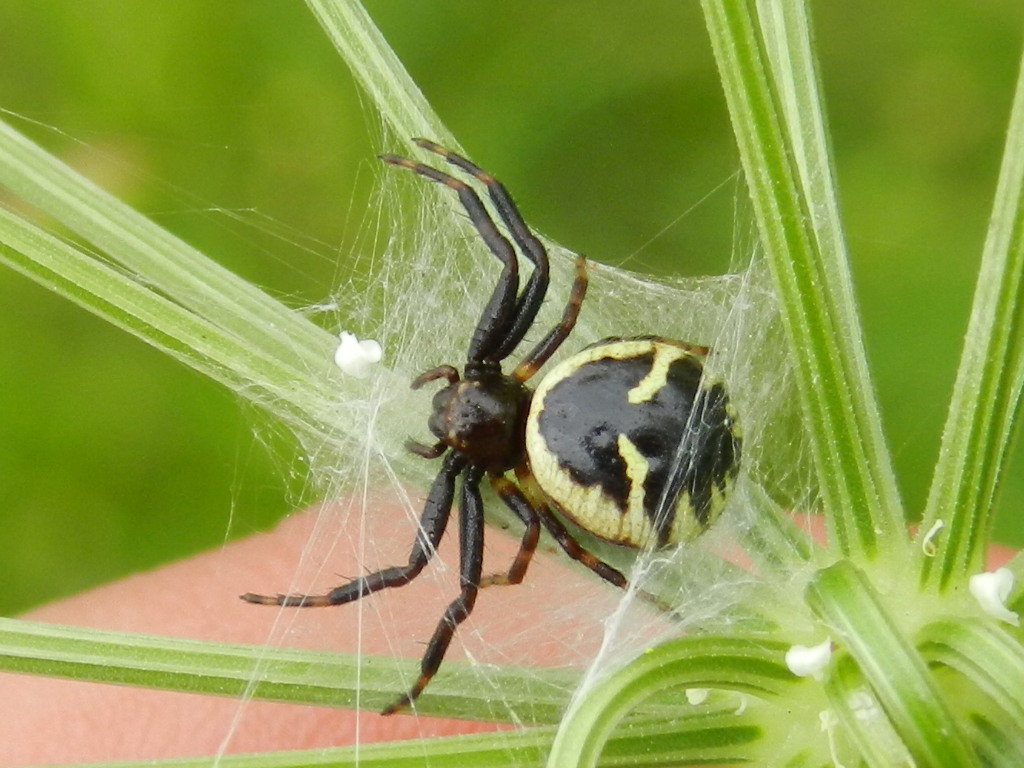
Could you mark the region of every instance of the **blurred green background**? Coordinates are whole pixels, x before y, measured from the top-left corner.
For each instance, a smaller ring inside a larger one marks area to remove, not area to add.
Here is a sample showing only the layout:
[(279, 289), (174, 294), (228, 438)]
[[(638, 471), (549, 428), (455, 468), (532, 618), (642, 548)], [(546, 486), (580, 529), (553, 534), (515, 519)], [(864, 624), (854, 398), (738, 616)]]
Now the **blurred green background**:
[[(298, 308), (323, 301), (352, 268), (358, 235), (364, 234), (375, 163), (376, 117), (357, 95), (346, 69), (299, 0), (174, 0), (6, 0), (0, 4), (0, 107), (19, 128), (197, 247)], [(547, 235), (595, 259), (657, 274), (706, 274), (725, 270), (735, 243), (748, 241), (750, 217), (734, 215), (738, 161), (697, 2), (488, 3), (466, 0), (380, 0), (367, 6), (434, 106), (477, 161), (506, 180), (532, 223)], [(260, 416), (219, 387), (6, 269), (0, 269), (0, 613), (9, 613), (266, 527), (303, 501), (302, 479), (289, 440), (263, 428)], [(905, 500), (915, 512), (923, 505), (973, 290), (1020, 51), (1024, 7), (1018, 1), (883, 4), (817, 4), (816, 25), (843, 206), (869, 353)], [(1024, 463), (1018, 450), (1000, 502), (998, 539), (1024, 546)]]

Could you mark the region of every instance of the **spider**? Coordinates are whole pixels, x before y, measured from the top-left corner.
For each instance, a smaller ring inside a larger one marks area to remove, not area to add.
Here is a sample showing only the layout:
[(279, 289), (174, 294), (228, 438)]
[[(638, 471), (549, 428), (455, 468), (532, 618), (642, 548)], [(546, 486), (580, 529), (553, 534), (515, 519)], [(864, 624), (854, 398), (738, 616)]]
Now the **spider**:
[[(483, 586), (521, 583), (537, 546), (542, 525), (568, 556), (619, 588), (628, 587), (626, 576), (579, 544), (561, 517), (601, 538), (629, 547), (662, 546), (694, 538), (718, 517), (738, 469), (741, 438), (724, 386), (702, 376), (708, 348), (655, 336), (604, 339), (555, 366), (532, 392), (527, 384), (573, 331), (589, 284), (585, 259), (576, 260), (574, 280), (561, 318), (508, 374), (501, 367), (531, 329), (550, 284), (547, 250), (527, 226), (504, 185), (470, 161), (430, 141), (418, 138), (415, 143), (481, 183), (520, 254), (533, 266), (521, 291), (517, 250), (499, 230), (475, 190), (453, 175), (390, 153), (379, 159), (454, 190), (483, 242), (502, 265), (501, 273), (472, 336), (463, 370), (444, 364), (420, 374), (411, 383), (413, 390), (441, 381), (427, 425), (437, 441), (430, 445), (408, 440), (407, 449), (426, 459), (443, 459), (427, 498), (407, 563), (368, 574), (320, 595), (242, 595), (242, 599), (256, 604), (303, 607), (339, 605), (356, 601), (380, 590), (408, 584), (422, 572), (437, 548), (448, 525), (457, 487), (459, 492), (460, 594), (445, 609), (422, 658), (419, 676), (410, 689), (382, 712), (389, 715), (412, 704), (436, 673), (459, 625), (470, 615)], [(483, 575), (484, 509), (479, 486), (485, 480), (525, 527), (518, 551), (506, 574)]]

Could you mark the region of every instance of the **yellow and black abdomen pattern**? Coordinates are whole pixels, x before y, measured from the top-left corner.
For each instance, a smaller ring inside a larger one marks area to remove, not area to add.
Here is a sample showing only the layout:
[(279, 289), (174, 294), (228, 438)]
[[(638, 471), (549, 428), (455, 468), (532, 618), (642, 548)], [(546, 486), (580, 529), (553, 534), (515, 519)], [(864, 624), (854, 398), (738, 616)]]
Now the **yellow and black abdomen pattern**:
[(551, 369), (534, 394), (527, 423), (526, 444), (532, 474), (559, 512), (592, 533), (606, 540), (635, 547), (668, 545), (695, 537), (719, 516), (739, 466), (741, 437), (724, 385), (704, 378), (705, 349), (654, 336), (600, 341)]

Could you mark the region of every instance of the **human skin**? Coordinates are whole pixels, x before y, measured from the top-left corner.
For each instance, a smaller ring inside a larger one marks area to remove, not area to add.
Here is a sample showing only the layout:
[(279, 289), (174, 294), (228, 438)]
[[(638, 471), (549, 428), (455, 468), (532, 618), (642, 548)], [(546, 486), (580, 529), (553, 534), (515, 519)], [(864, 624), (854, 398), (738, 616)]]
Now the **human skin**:
[[(453, 565), (457, 563), (457, 538), (451, 530), (438, 553), (446, 575), (441, 584), (426, 573), (414, 583), (360, 602), (371, 607), (356, 622), (357, 606), (310, 609), (284, 609), (246, 604), (237, 595), (249, 591), (272, 593), (291, 590), (304, 548), (332, 513), (329, 508), (324, 516), (313, 510), (292, 516), (270, 533), (256, 535), (192, 558), (122, 580), (29, 612), (24, 619), (113, 630), (267, 646), (284, 645), (418, 657), (445, 604), (456, 595)], [(309, 748), (494, 730), (495, 726), (478, 722), (435, 719), (402, 714), (385, 717), (372, 713), (231, 699), (0, 673), (0, 766), (152, 759), (212, 755), (225, 743), (227, 754)], [(606, 601), (594, 614), (608, 615), (620, 593), (583, 573), (566, 580), (565, 566), (539, 555), (522, 586), (485, 589), (470, 621), (463, 627), (476, 652), (491, 642), (509, 647), (508, 633), (515, 632), (514, 646), (526, 649), (515, 658), (519, 663), (581, 664), (578, 622), (571, 617), (565, 627), (545, 627), (537, 598), (551, 587), (572, 605)], [(401, 507), (378, 506), (361, 522), (360, 536), (389, 543), (385, 561), (366, 565), (376, 567), (403, 562), (414, 535), (414, 523)], [(340, 536), (328, 564), (311, 588), (323, 592), (345, 581), (341, 574), (363, 573), (357, 538)], [(507, 567), (517, 549), (516, 540), (488, 530), (485, 572)], [(466, 660), (457, 637), (447, 658)], [(275, 623), (288, 625), (288, 632), (275, 634)], [(592, 651), (600, 637), (594, 620)], [(567, 640), (556, 642), (560, 630)]]
[[(296, 514), (269, 533), (256, 535), (213, 551), (33, 610), (25, 619), (124, 631), (269, 646), (278, 644), (418, 657), (444, 603), (455, 595), (452, 564), (457, 563), (456, 536), (448, 535), (439, 553), (449, 577), (442, 585), (426, 576), (411, 585), (371, 597), (361, 605), (374, 605), (355, 621), (356, 606), (305, 610), (269, 608), (242, 603), (237, 594), (248, 591), (276, 592), (291, 589), (304, 548), (334, 513), (329, 508)], [(214, 755), (223, 744), (228, 754), (332, 746), (487, 731), (495, 727), (484, 723), (399, 715), (384, 717), (372, 713), (239, 700), (0, 673), (0, 767)], [(537, 556), (523, 585), (486, 589), (461, 634), (470, 636), (474, 660), (488, 646), (517, 648), (516, 664), (580, 665), (596, 651), (602, 618), (612, 614), (619, 592), (544, 555)], [(340, 536), (325, 571), (314, 580), (321, 591), (345, 581), (335, 573), (361, 573), (359, 538), (390, 542), (383, 566), (401, 562), (414, 533), (414, 523), (401, 507), (375, 503), (374, 514), (361, 521), (360, 537)], [(485, 573), (511, 562), (518, 542), (489, 529)], [(448, 659), (466, 659), (458, 641), (449, 652)], [(993, 556), (991, 567), (1006, 561), (1010, 553), (1002, 549)], [(286, 618), (287, 632), (274, 634), (275, 621)]]

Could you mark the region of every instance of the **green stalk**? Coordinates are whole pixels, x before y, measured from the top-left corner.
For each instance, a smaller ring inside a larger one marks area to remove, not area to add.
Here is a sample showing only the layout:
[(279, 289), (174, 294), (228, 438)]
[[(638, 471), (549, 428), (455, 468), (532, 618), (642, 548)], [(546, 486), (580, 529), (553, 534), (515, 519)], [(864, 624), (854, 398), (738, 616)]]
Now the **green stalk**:
[[(369, 97), (384, 123), (401, 143), (403, 153), (423, 154), (426, 159), (432, 159), (428, 153), (409, 145), (409, 140), (415, 138), (429, 138), (456, 152), (464, 153), (460, 143), (436, 113), (363, 6), (358, 2), (347, 0), (306, 0), (307, 5), (349, 68), (357, 83)], [(460, 210), (457, 198), (439, 185), (429, 185), (420, 193), (435, 196), (447, 209)], [(460, 216), (452, 222), (453, 231), (467, 225)]]
[[(425, 739), (362, 744), (346, 747), (220, 756), (216, 764), (217, 768), (395, 768), (422, 768), (427, 765), (451, 768), (519, 768), (543, 765), (554, 731), (553, 727), (532, 727), (507, 731)], [(689, 763), (715, 760), (715, 764), (726, 765), (737, 752), (726, 745), (754, 740), (758, 729), (736, 723), (743, 719), (712, 712), (693, 717), (682, 723), (638, 720), (631, 722), (628, 732), (615, 734), (608, 742), (602, 766), (628, 768), (672, 768)], [(211, 768), (210, 757), (136, 762), (107, 763), (108, 768)], [(689, 737), (681, 744), (680, 735)]]
[(918, 647), (922, 656), (930, 665), (942, 664), (968, 679), (988, 696), (992, 703), (1005, 712), (1010, 721), (1019, 724), (1024, 723), (1024, 648), (1009, 632), (991, 622), (971, 618), (959, 621), (941, 621), (926, 626), (918, 636)]
[(921, 582), (942, 590), (960, 586), (967, 575), (982, 569), (997, 494), (1015, 431), (1024, 381), (1024, 63), (1022, 59), (1002, 164), (964, 347), (921, 529), (923, 536), (940, 521), (944, 524), (936, 540), (934, 556), (921, 555)]
[(0, 209), (0, 260), (27, 277), (103, 317), (113, 324), (141, 338), (187, 365), (236, 391), (244, 392), (246, 397), (293, 426), (303, 426), (315, 422), (321, 415), (307, 410), (298, 403), (310, 403), (309, 398), (292, 396), (296, 391), (317, 392), (326, 399), (322, 382), (257, 348), (250, 347), (228, 331), (170, 300), (105, 263), (8, 212)]
[(404, 142), (416, 137), (430, 138), (455, 151), (459, 151), (460, 147), (455, 137), (446, 127), (381, 34), (366, 11), (359, 3), (335, 0), (306, 0), (308, 6), (351, 70), (357, 82), (368, 95), (387, 126)]
[[(613, 731), (628, 713), (656, 695), (674, 689), (680, 693), (687, 688), (709, 688), (748, 693), (761, 699), (790, 694), (804, 682), (791, 674), (782, 662), (786, 648), (785, 644), (761, 638), (722, 637), (707, 636), (681, 638), (663, 643), (647, 652), (625, 667), (593, 687), (580, 693), (561, 723), (546, 764), (552, 768), (589, 768), (596, 766)], [(731, 760), (751, 758), (744, 748), (750, 736), (742, 729), (742, 740), (732, 745), (736, 751)], [(748, 722), (738, 718), (737, 724), (756, 728), (760, 737), (761, 719)]]
[[(163, 690), (378, 711), (395, 701), (396, 681), (415, 679), (419, 663), (411, 660), (211, 642), (72, 627), (0, 618), (0, 670), (65, 678), (83, 682), (125, 684)], [(488, 680), (502, 691), (502, 703), (493, 706), (491, 686), (480, 686), (477, 667), (452, 661), (445, 664), (445, 672), (417, 702), (417, 712), (425, 716), (458, 717), (470, 712), (477, 721), (506, 721), (511, 708), (522, 722), (548, 724), (557, 722), (579, 675), (566, 671), (505, 668), (487, 671)]]
[(547, 745), (550, 741), (553, 728), (543, 727), (498, 733), (488, 733), (428, 739), (410, 739), (392, 742), (361, 744), (345, 747), (246, 754), (226, 755), (218, 757), (215, 762), (209, 757), (110, 763), (101, 765), (90, 765), (90, 768), (227, 768), (422, 768), (426, 765), (438, 765), (447, 768), (518, 768), (542, 765)]
[(214, 262), (81, 175), (0, 120), (0, 185), (68, 227), (125, 267), (130, 274), (141, 276), (144, 282), (255, 347), (296, 367), (316, 370), (333, 343), (328, 334), (263, 291)]
[[(784, 109), (777, 79), (789, 66), (772, 67), (753, 1), (703, 0), (704, 11), (725, 92), (763, 246), (777, 286), (823, 500), (831, 534), (840, 552), (872, 559), (886, 540), (902, 540), (903, 516), (867, 368), (834, 201), (820, 112), (813, 63), (798, 66), (799, 78), (782, 77), (790, 108)], [(790, 11), (775, 36), (779, 39), (809, 40), (804, 12)], [(809, 43), (794, 47), (790, 53), (810, 55)], [(802, 121), (786, 125), (786, 116)], [(818, 236), (817, 222), (826, 234)]]
[(337, 339), (253, 285), (225, 269), (101, 189), (0, 120), (0, 184), (101, 249), (101, 256), (83, 247), (63, 242), (28, 220), (7, 212), (0, 215), (0, 259), (30, 278), (224, 384), (277, 417), (301, 434), (339, 429), (348, 413), (333, 406), (347, 392), (358, 396), (360, 384), (334, 370), (331, 358)]
[(831, 705), (830, 713), (834, 714), (836, 722), (832, 727), (841, 725), (850, 738), (858, 756), (871, 768), (886, 768), (911, 765), (911, 760), (906, 748), (890, 722), (885, 716), (878, 700), (872, 693), (858, 667), (850, 657), (843, 657), (830, 669), (824, 688)]
[(1014, 586), (1008, 598), (1007, 603), (1008, 608), (1015, 611), (1020, 614), (1024, 614), (1024, 552), (1019, 552), (1016, 556), (1009, 561), (1006, 566), (1014, 576)]
[(926, 665), (914, 648), (908, 644), (903, 633), (863, 573), (846, 561), (841, 561), (835, 565), (818, 572), (808, 587), (807, 598), (811, 607), (837, 636), (838, 643), (856, 662), (861, 674), (917, 766), (963, 768), (978, 764), (958, 722), (945, 702)]

